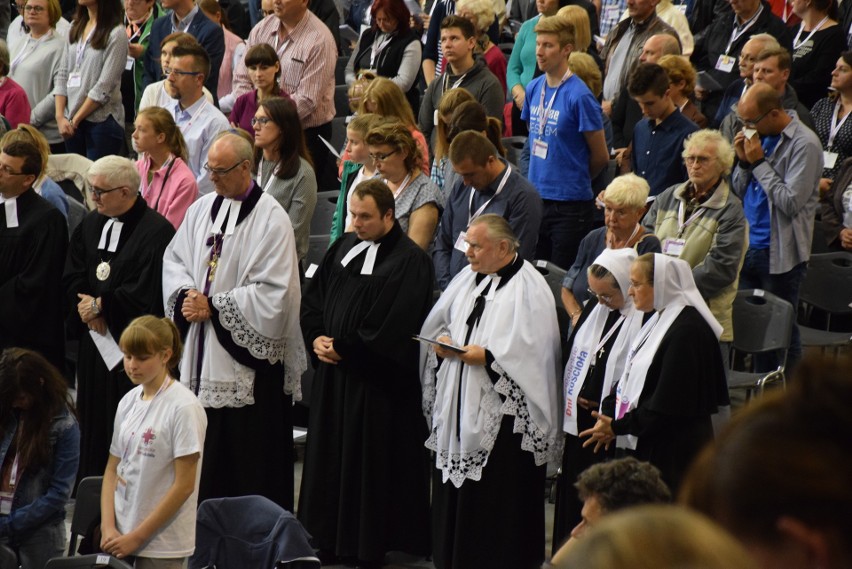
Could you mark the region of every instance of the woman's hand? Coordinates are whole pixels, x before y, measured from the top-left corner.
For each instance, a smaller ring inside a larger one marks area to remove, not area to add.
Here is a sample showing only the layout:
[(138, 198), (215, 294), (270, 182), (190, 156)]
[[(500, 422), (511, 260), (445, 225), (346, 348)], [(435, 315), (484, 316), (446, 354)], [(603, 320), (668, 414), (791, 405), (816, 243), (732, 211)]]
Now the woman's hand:
[(121, 532), (120, 534), (113, 524), (111, 527), (106, 527), (106, 524), (102, 523), (101, 526), (101, 535), (100, 548), (104, 551), (109, 552), (107, 548), (107, 543), (114, 541), (117, 538), (121, 536)]
[(522, 110), (524, 104), (525, 98), (525, 91), (524, 87), (518, 84), (512, 88), (512, 94), (513, 100), (516, 106), (520, 110)]
[(76, 128), (72, 125), (70, 121), (64, 117), (57, 118), (57, 124), (60, 135), (65, 139), (73, 137), (76, 132)]
[(602, 414), (596, 411), (592, 411), (592, 416), (597, 420), (595, 425), (591, 428), (579, 433), (579, 437), (590, 437), (583, 444), (583, 449), (594, 443), (595, 445), (593, 452), (597, 453), (602, 446), (606, 451), (616, 436), (612, 429), (612, 418)]

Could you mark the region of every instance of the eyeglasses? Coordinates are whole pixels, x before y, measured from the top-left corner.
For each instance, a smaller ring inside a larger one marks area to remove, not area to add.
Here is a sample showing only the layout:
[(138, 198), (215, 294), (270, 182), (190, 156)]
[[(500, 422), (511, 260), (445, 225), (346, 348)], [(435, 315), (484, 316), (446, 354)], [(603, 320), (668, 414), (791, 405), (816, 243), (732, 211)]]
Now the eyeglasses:
[(369, 154), (370, 158), (375, 162), (383, 162), (389, 157), (398, 152), (398, 149), (387, 153), (381, 154)]
[(24, 7), (24, 12), (40, 13), (45, 11), (47, 9), (46, 8), (42, 6), (38, 6), (30, 5), (29, 4)]
[(260, 125), (261, 127), (265, 126), (271, 122), (272, 122), (272, 119), (268, 117), (253, 117), (250, 122), (253, 127)]
[(199, 71), (186, 71), (170, 68), (164, 68), (163, 71), (166, 77), (171, 76), (169, 75), (175, 74), (179, 76), (196, 76), (202, 73)]
[(242, 164), (246, 160), (241, 160), (232, 166), (228, 168), (224, 169), (219, 169), (210, 167), (209, 163), (205, 163), (203, 167), (205, 170), (209, 172), (211, 176), (217, 176), (221, 177), (226, 175)]
[(775, 109), (771, 109), (761, 115), (757, 118), (753, 120), (749, 120), (745, 119), (739, 115), (736, 116), (737, 120), (745, 126), (753, 128), (770, 113)]
[(650, 283), (642, 283), (631, 280), (629, 283), (629, 288), (637, 289), (641, 287), (646, 285), (650, 285)]
[(702, 165), (706, 165), (713, 159), (708, 156), (703, 156), (689, 155), (683, 157), (686, 164), (689, 165), (696, 165), (694, 164)]
[(128, 186), (121, 186), (110, 189), (102, 189), (95, 186), (91, 186), (92, 193), (93, 197), (97, 198), (101, 198), (105, 194), (107, 194), (122, 189), (126, 188)]
[(599, 294), (594, 291), (588, 286), (587, 291), (591, 297), (594, 297), (608, 305), (612, 300), (612, 295), (607, 295)]

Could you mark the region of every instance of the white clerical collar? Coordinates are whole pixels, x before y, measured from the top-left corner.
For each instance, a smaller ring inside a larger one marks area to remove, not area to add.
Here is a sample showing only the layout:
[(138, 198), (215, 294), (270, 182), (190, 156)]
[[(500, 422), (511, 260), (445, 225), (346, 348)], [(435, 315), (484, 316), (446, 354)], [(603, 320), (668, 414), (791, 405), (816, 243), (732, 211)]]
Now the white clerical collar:
[(367, 251), (366, 256), (360, 274), (365, 275), (372, 275), (376, 259), (377, 254), (380, 244), (372, 241), (362, 241), (354, 246), (344, 257), (341, 261), (341, 265), (345, 267), (357, 256), (366, 249)]
[(6, 227), (9, 228), (15, 228), (19, 226), (17, 206), (17, 196), (10, 198), (4, 198), (0, 195), (0, 203), (4, 204)]
[[(110, 218), (106, 223), (102, 229), (102, 232), (98, 246), (99, 251), (105, 249), (109, 252), (116, 252), (121, 233), (124, 223), (114, 218)], [(108, 236), (109, 234), (109, 239), (107, 242)]]
[(222, 233), (222, 230), (226, 216), (228, 219), (228, 223), (223, 234), (228, 235), (232, 235), (235, 230), (243, 201), (224, 198), (213, 224), (211, 231), (214, 235)]

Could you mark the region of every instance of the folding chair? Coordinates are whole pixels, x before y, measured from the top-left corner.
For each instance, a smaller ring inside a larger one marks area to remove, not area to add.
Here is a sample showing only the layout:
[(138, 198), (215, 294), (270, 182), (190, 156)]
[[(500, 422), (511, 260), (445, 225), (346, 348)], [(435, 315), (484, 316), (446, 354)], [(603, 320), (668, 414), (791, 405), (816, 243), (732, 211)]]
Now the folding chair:
[[(800, 304), (804, 307), (802, 319), (799, 328), (803, 346), (820, 347), (824, 353), (826, 348), (833, 348), (836, 353), (839, 349), (852, 343), (852, 332), (830, 332), (832, 316), (852, 316), (852, 253), (842, 252), (812, 255), (808, 265), (808, 271), (800, 290)], [(813, 323), (814, 308), (826, 314), (824, 330), (808, 326)]]
[(74, 510), (70, 530), (68, 556), (74, 556), (77, 552), (77, 543), (78, 537), (86, 534), (100, 515), (100, 499), (103, 477), (86, 477), (81, 480), (77, 488)]
[[(785, 362), (791, 338), (794, 319), (794, 310), (790, 303), (766, 291), (756, 290), (739, 290), (733, 304), (733, 350), (737, 353), (756, 355), (774, 353), (779, 354), (780, 365), (774, 370), (767, 372), (741, 371), (733, 370), (733, 362), (728, 373), (728, 388), (756, 389), (762, 394), (767, 383), (778, 380), (785, 386)], [(736, 361), (732, 354), (731, 362)]]
[(332, 219), (337, 207), (338, 191), (325, 191), (317, 193), (317, 199), (316, 206), (311, 220), (310, 235), (319, 235), (328, 234), (331, 228)]
[(563, 307), (561, 296), (562, 281), (567, 271), (551, 262), (544, 260), (537, 260), (533, 263), (536, 268), (544, 277), (553, 293), (557, 308)]
[(92, 554), (88, 555), (73, 557), (60, 557), (49, 560), (45, 566), (45, 569), (89, 569), (102, 568), (125, 569), (132, 569), (132, 567), (124, 562), (112, 556), (105, 554)]
[(309, 249), (305, 261), (308, 266), (313, 265), (319, 265), (323, 258), (330, 242), (330, 234), (324, 234), (322, 235), (311, 235), (309, 238)]
[(18, 569), (19, 565), (16, 553), (6, 545), (0, 544), (0, 569)]

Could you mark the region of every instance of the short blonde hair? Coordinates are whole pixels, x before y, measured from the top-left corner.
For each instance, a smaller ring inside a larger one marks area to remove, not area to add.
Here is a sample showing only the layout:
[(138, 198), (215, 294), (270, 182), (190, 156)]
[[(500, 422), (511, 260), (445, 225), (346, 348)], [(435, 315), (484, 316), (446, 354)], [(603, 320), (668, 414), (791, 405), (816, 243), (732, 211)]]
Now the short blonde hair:
[(689, 97), (694, 93), (697, 78), (697, 74), (695, 69), (686, 57), (677, 55), (664, 55), (658, 60), (658, 64), (665, 70), (669, 78), (670, 86), (683, 80), (685, 83), (683, 94)]
[(585, 9), (576, 5), (571, 5), (560, 8), (556, 15), (565, 18), (574, 25), (574, 49), (581, 52), (587, 52), (591, 44), (592, 38), (589, 15)]
[(702, 129), (691, 134), (684, 142), (684, 149), (681, 156), (685, 159), (690, 154), (691, 149), (704, 148), (712, 145), (715, 149), (717, 163), (723, 175), (728, 176), (732, 169), (734, 161), (734, 151), (731, 145), (718, 130), (710, 129)]
[(558, 15), (552, 16), (541, 16), (534, 28), (536, 34), (548, 33), (557, 35), (560, 47), (564, 47), (567, 45), (576, 45), (576, 34), (574, 24), (566, 18)]
[(592, 56), (587, 53), (575, 51), (569, 55), (568, 62), (569, 69), (583, 81), (596, 98), (601, 95), (603, 86), (602, 75), (599, 67)]
[(636, 209), (644, 208), (648, 196), (650, 192), (650, 186), (646, 180), (635, 174), (629, 173), (616, 178), (607, 186), (605, 191), (604, 200), (611, 202), (619, 207), (626, 207)]
[(464, 10), (468, 10), (473, 14), (474, 18), (473, 24), (476, 29), (477, 34), (486, 32), (494, 21), (495, 17), (494, 6), (492, 0), (459, 0), (456, 4), (456, 12), (457, 14)]

